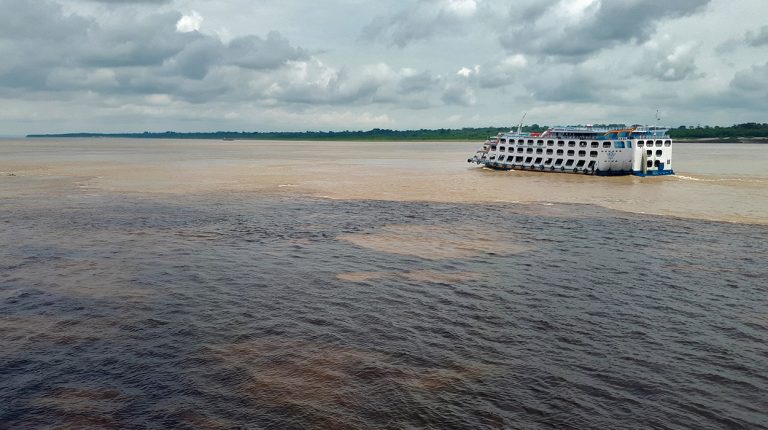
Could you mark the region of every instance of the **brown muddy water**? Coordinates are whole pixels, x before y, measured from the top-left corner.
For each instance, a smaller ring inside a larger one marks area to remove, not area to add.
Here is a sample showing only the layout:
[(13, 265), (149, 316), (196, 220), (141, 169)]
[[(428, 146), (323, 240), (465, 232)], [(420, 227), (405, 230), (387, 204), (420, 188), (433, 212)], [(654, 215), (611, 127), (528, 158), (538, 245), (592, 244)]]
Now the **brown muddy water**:
[[(3, 428), (768, 428), (768, 241), (765, 157), (768, 145), (678, 145), (674, 152), (678, 178), (597, 178), (569, 175), (485, 171), (464, 163), (474, 143), (347, 143), (81, 140), (0, 140), (0, 415)], [(717, 161), (731, 152), (730, 164)]]

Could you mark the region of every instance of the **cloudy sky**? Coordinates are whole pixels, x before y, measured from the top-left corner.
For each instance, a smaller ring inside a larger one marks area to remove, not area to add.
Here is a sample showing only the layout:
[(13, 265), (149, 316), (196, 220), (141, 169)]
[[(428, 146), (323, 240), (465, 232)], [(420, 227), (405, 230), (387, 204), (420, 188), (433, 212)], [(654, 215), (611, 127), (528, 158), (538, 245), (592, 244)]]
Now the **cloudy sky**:
[(728, 125), (737, 122), (768, 121), (768, 2), (761, 0), (322, 0), (0, 0), (0, 135), (76, 131), (331, 130), (383, 128), (397, 129), (511, 125), (527, 110), (527, 122), (551, 125), (596, 122), (652, 122), (658, 106), (664, 123)]

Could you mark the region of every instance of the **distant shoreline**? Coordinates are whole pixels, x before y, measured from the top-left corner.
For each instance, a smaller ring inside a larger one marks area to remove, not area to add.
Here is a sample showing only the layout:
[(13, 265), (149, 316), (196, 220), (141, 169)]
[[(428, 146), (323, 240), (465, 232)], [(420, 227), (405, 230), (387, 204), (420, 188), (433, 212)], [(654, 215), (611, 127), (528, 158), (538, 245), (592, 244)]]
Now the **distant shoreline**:
[[(509, 131), (511, 126), (489, 127), (450, 129), (393, 130), (376, 128), (366, 131), (303, 131), (299, 132), (281, 131), (264, 132), (228, 131), (194, 132), (182, 132), (168, 131), (164, 132), (92, 133), (88, 132), (45, 134), (28, 134), (26, 138), (118, 138), (141, 139), (183, 139), (232, 140), (341, 141), (483, 141), (492, 136)], [(673, 128), (669, 130), (669, 135), (678, 142), (717, 143), (768, 143), (768, 124), (746, 123), (730, 127), (684, 128)], [(522, 132), (542, 133), (550, 127), (534, 124), (522, 127)], [(595, 126), (606, 127), (618, 127), (623, 125), (612, 124), (602, 125)]]
[[(219, 140), (282, 140), (289, 141), (293, 140), (312, 141), (471, 141), (484, 140), (501, 132), (509, 131), (510, 127), (482, 127), (484, 128), (400, 130), (374, 129), (367, 131), (339, 131), (267, 132), (238, 132), (228, 131), (206, 132), (176, 132), (170, 131), (158, 133), (153, 132), (133, 133), (76, 133), (54, 134), (28, 134), (26, 138), (121, 138), (144, 139), (196, 139)], [(547, 129), (543, 127), (532, 126), (523, 128), (528, 132), (541, 132)]]
[[(72, 134), (50, 134), (28, 135), (21, 138), (38, 139), (63, 138), (68, 139), (74, 138), (97, 139), (162, 139), (240, 141), (315, 141), (319, 142), (328, 141), (395, 142), (474, 142), (486, 140), (485, 138), (459, 137), (446, 136), (440, 137), (366, 137), (362, 136), (348, 137), (312, 137), (306, 136), (284, 137), (226, 137), (204, 136), (194, 136), (175, 134), (169, 135), (162, 133), (146, 135), (140, 134), (93, 134), (76, 133)], [(684, 138), (674, 138), (675, 143), (734, 144), (768, 144), (768, 138), (727, 138), (723, 139), (713, 138), (698, 139)]]

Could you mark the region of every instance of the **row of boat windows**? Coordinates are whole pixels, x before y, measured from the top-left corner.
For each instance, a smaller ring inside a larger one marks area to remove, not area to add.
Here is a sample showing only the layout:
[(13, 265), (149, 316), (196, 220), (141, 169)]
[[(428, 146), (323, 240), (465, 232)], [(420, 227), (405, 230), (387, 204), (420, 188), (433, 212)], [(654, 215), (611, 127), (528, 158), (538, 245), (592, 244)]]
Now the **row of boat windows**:
[[(539, 165), (561, 167), (561, 166), (568, 167), (574, 167), (574, 162), (576, 168), (580, 168), (584, 166), (587, 160), (581, 159), (582, 160), (566, 159), (568, 160), (547, 158), (545, 161), (542, 157), (538, 157), (534, 161), (533, 157), (508, 156), (505, 161), (501, 156), (498, 162), (515, 163)], [(647, 167), (660, 167), (660, 160), (647, 160)], [(588, 166), (590, 168), (595, 165), (596, 161), (594, 160), (590, 160)], [(491, 160), (495, 159), (491, 156)]]
[[(560, 155), (564, 155), (565, 151), (562, 149), (557, 149), (556, 151), (550, 148), (546, 149), (546, 151), (542, 148), (524, 148), (518, 147), (516, 151), (518, 153), (523, 153), (534, 154), (534, 150), (536, 154), (541, 154), (554, 155), (552, 154)], [(590, 157), (598, 157), (598, 151), (590, 151)], [(568, 150), (566, 155), (571, 156), (575, 156), (575, 150)], [(579, 156), (586, 156), (586, 150), (579, 150), (578, 153)], [(653, 156), (653, 150), (647, 150), (647, 156)], [(663, 151), (660, 149), (656, 151), (656, 155), (661, 156)], [(501, 146), (499, 151), (504, 152), (506, 148)], [(515, 148), (509, 148), (509, 152), (515, 152)]]
[[(650, 146), (654, 146), (654, 140), (644, 141), (641, 140), (637, 142), (638, 147)], [(669, 140), (664, 141), (660, 140), (655, 141), (655, 146), (671, 146), (671, 141)], [(515, 144), (515, 139), (510, 139), (500, 138), (498, 143), (505, 144)], [(625, 142), (623, 141), (613, 142), (615, 148), (624, 148)], [(602, 143), (602, 148), (609, 148), (612, 146), (610, 140)], [(600, 142), (592, 141), (589, 145), (593, 148), (597, 148), (600, 146)], [(556, 141), (547, 139), (546, 144), (548, 146), (554, 146)], [(520, 139), (516, 141), (518, 145), (523, 145), (527, 143), (525, 139)], [(581, 147), (587, 147), (588, 143), (585, 141), (581, 141), (577, 143)], [(576, 147), (576, 141), (568, 141), (567, 144), (570, 147)], [(557, 146), (565, 146), (566, 142), (561, 140), (557, 141)], [(537, 146), (544, 146), (544, 140), (535, 141)], [(632, 148), (632, 141), (626, 141), (627, 148)], [(534, 145), (534, 140), (530, 139), (527, 142), (528, 145)]]
[[(578, 160), (570, 159), (566, 160), (562, 159), (556, 159), (548, 158), (542, 164), (543, 158), (536, 158), (534, 162), (533, 157), (518, 157), (508, 156), (506, 162), (508, 163), (514, 163), (527, 164), (562, 167), (560, 166), (569, 167), (574, 167), (581, 168), (586, 164), (587, 160)], [(590, 160), (588, 166), (590, 167), (594, 166), (596, 162), (595, 160)], [(501, 162), (505, 162), (504, 160), (498, 160)]]
[[(535, 151), (536, 154), (545, 154), (550, 155), (555, 154), (555, 150), (549, 148), (545, 150), (542, 148), (536, 148)], [(517, 153), (523, 153), (534, 154), (534, 148), (517, 148)], [(564, 155), (565, 151), (562, 149), (556, 149), (556, 155)], [(590, 157), (598, 157), (598, 151), (590, 151)], [(579, 150), (578, 153), (579, 156), (586, 156), (586, 150)], [(571, 156), (575, 155), (575, 150), (568, 150), (567, 155)], [(505, 147), (500, 147), (501, 152), (504, 152)], [(509, 148), (510, 152), (515, 152), (514, 148)]]
[[(644, 146), (644, 141), (638, 141), (637, 143), (638, 147), (649, 146), (651, 146), (655, 145), (653, 141), (646, 141)], [(670, 147), (671, 145), (671, 140), (667, 140), (663, 142), (663, 146)], [(655, 146), (660, 147), (662, 146), (662, 141), (656, 141)]]

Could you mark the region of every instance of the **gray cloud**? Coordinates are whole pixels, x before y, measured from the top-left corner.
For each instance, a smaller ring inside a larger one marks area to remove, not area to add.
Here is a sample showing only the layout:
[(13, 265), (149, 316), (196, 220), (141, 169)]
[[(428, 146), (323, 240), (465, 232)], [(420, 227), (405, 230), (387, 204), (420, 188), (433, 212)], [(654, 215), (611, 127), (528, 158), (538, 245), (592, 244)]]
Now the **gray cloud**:
[(737, 72), (731, 82), (729, 86), (733, 89), (741, 91), (751, 94), (753, 96), (768, 98), (768, 63), (760, 65), (754, 65), (748, 69)]
[[(508, 110), (523, 105), (539, 123), (586, 121), (633, 121), (660, 106), (668, 108), (674, 122), (730, 123), (756, 120), (768, 110), (768, 67), (758, 51), (767, 45), (768, 28), (759, 14), (737, 14), (728, 0), (672, 0), (661, 2), (627, 0), (514, 0), (514, 11), (504, 0), (397, 0), (376, 4), (350, 0), (310, 6), (303, 0), (273, 2), (245, 0), (210, 1), (0, 0), (0, 81), (0, 134), (51, 129), (92, 128), (125, 130), (140, 127), (214, 129), (231, 126), (239, 128), (268, 127), (304, 129), (318, 123), (326, 128), (360, 126), (429, 127), (485, 125), (508, 120)], [(741, 9), (760, 10), (765, 0), (739, 0)], [(740, 30), (711, 31), (731, 25), (737, 15)], [(296, 21), (297, 14), (314, 15), (314, 22)], [(714, 48), (728, 43), (727, 56)], [(360, 43), (360, 35), (378, 43)], [(177, 27), (184, 14), (188, 19)]]
[(461, 24), (474, 17), (477, 7), (477, 0), (421, 0), (412, 5), (390, 15), (376, 17), (362, 29), (362, 39), (370, 41), (379, 41), (402, 48), (416, 41), (428, 39), (439, 34), (455, 34), (460, 31)]
[(440, 79), (432, 75), (432, 73), (428, 71), (422, 71), (424, 72), (405, 75), (398, 83), (397, 88), (398, 94), (411, 94), (419, 92), (422, 92), (434, 89), (440, 83)]
[(714, 51), (721, 55), (728, 55), (733, 53), (740, 48), (745, 46), (752, 47), (760, 47), (768, 45), (768, 25), (764, 25), (756, 30), (748, 30), (742, 37), (729, 39), (719, 44)]
[(664, 20), (690, 15), (701, 11), (711, 0), (670, 0), (662, 2), (649, 2), (642, 0), (626, 0), (566, 2), (551, 0), (512, 5), (508, 24), (499, 38), (502, 44), (509, 52), (520, 52), (559, 58), (568, 61), (580, 61), (604, 49), (627, 43), (635, 43), (647, 41), (655, 31), (658, 24)]
[(70, 40), (83, 35), (92, 24), (90, 20), (77, 15), (64, 15), (62, 5), (44, 0), (31, 2), (26, 0), (0, 0), (0, 6), (3, 12), (0, 16), (0, 39), (13, 41), (24, 40), (41, 42), (47, 40)]
[(705, 75), (698, 70), (696, 63), (699, 54), (697, 43), (690, 42), (675, 46), (670, 47), (665, 45), (663, 50), (658, 48), (652, 50), (638, 62), (634, 69), (637, 75), (644, 76), (648, 76), (661, 81), (678, 81), (686, 79), (700, 78)]
[[(275, 31), (266, 37), (244, 36), (225, 43), (218, 38), (195, 31), (179, 33), (175, 27), (182, 15), (176, 12), (135, 15), (135, 11), (117, 12), (99, 21), (65, 12), (58, 3), (46, 0), (31, 2), (20, 0), (0, 0), (0, 6), (5, 10), (13, 10), (14, 14), (0, 16), (0, 55), (8, 59), (0, 65), (0, 85), (6, 92), (21, 89), (29, 91), (64, 92), (76, 90), (95, 91), (104, 94), (144, 94), (165, 93), (188, 100), (201, 102), (213, 97), (226, 96), (227, 92), (243, 92), (237, 88), (244, 82), (221, 74), (205, 79), (214, 69), (231, 67), (244, 70), (237, 74), (239, 79), (250, 79), (246, 72), (251, 69), (272, 70), (282, 67), (289, 61), (306, 59), (310, 56), (305, 50), (291, 46), (288, 40)], [(222, 79), (217, 84), (213, 78)]]
[(287, 38), (273, 30), (264, 37), (245, 35), (225, 42), (217, 37), (196, 31), (179, 32), (176, 25), (183, 15), (176, 12), (148, 12), (135, 17), (136, 10), (114, 11), (98, 20), (65, 13), (56, 2), (45, 0), (33, 5), (19, 0), (0, 0), (52, 28), (51, 34), (14, 34), (14, 43), (4, 44), (0, 36), (0, 53), (15, 59), (16, 63), (0, 64), (0, 91), (9, 94), (19, 90), (49, 93), (52, 97), (67, 98), (71, 94), (85, 91), (107, 97), (145, 96), (153, 100), (181, 100), (196, 104), (216, 101), (249, 102), (266, 105), (331, 105), (398, 104), (418, 108), (432, 107), (441, 96), (446, 103), (467, 105), (471, 102), (471, 89), (446, 88), (442, 79), (431, 74), (410, 69), (397, 71), (384, 64), (336, 69), (321, 62), (304, 49), (293, 46)]
[(763, 46), (768, 45), (768, 25), (765, 25), (756, 31), (748, 31), (745, 36), (744, 41), (750, 46), (755, 47), (759, 47)]
[(90, 30), (89, 39), (81, 49), (79, 62), (86, 66), (102, 67), (157, 66), (181, 52), (190, 45), (202, 39), (209, 38), (196, 32), (182, 33), (177, 32), (175, 28), (176, 22), (181, 18), (181, 14), (174, 12), (147, 15), (135, 20), (124, 20), (122, 14), (116, 19), (93, 26)]
[(616, 72), (604, 71), (583, 65), (560, 65), (556, 67), (543, 63), (535, 72), (524, 77), (523, 84), (536, 100), (557, 103), (567, 102), (574, 103), (608, 103), (613, 104), (621, 101), (627, 93), (615, 92), (622, 88), (614, 80), (604, 78), (607, 74)]
[(471, 83), (477, 87), (485, 89), (497, 89), (514, 83), (528, 68), (528, 60), (521, 54), (506, 57), (469, 68), (470, 67), (462, 67), (457, 74), (465, 77)]
[(275, 31), (271, 31), (265, 39), (255, 36), (248, 36), (234, 39), (228, 44), (226, 53), (227, 63), (241, 67), (251, 69), (272, 69), (280, 66), (289, 60), (295, 60), (306, 59), (309, 55), (305, 50), (291, 46), (289, 41), (279, 33)]
[(442, 96), (442, 101), (447, 104), (451, 105), (468, 106), (473, 106), (476, 102), (476, 97), (474, 91), (467, 86), (456, 83), (448, 85), (445, 89)]
[(85, 0), (96, 3), (115, 4), (121, 5), (126, 4), (162, 4), (169, 3), (173, 0)]

